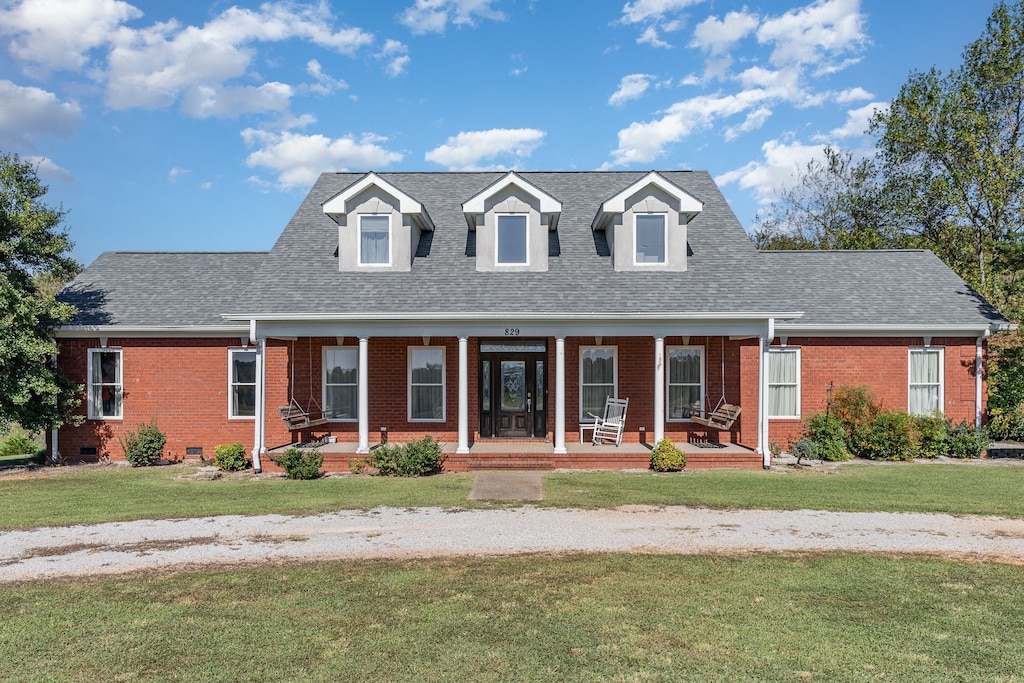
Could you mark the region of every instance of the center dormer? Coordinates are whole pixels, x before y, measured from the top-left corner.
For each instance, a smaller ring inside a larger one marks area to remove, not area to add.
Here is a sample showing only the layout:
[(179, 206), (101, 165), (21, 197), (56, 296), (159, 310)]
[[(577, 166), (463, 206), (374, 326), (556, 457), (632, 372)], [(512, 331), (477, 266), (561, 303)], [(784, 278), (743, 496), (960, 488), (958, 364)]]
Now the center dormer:
[(379, 272), (410, 271), (413, 258), (422, 232), (434, 230), (434, 226), (423, 205), (384, 179), (371, 172), (323, 204), (323, 212), (338, 224), (338, 262), (340, 271)]
[(476, 270), (480, 272), (544, 272), (548, 270), (549, 232), (555, 231), (562, 206), (560, 202), (514, 172), (510, 172), (461, 205), (470, 230), (476, 233)]

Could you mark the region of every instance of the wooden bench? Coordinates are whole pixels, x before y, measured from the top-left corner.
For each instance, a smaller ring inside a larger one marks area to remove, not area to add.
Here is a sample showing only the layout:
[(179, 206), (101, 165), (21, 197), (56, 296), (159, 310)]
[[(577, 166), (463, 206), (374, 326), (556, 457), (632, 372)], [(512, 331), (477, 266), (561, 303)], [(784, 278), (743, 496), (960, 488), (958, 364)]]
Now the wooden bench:
[(725, 431), (730, 429), (741, 412), (741, 407), (735, 404), (721, 403), (715, 410), (705, 416), (702, 414), (694, 414), (690, 416), (690, 420), (698, 424), (719, 430)]
[(311, 415), (310, 411), (304, 410), (293, 398), (288, 405), (278, 407), (277, 410), (282, 418), (288, 426), (290, 431), (296, 431), (327, 423), (328, 419), (322, 412), (316, 415)]

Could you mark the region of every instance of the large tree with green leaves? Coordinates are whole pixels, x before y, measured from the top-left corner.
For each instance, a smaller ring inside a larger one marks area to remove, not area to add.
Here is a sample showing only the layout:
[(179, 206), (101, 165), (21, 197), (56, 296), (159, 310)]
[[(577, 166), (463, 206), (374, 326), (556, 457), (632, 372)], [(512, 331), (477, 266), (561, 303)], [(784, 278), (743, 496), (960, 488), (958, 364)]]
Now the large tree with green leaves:
[(29, 431), (37, 431), (66, 423), (72, 410), (79, 402), (80, 389), (64, 376), (51, 360), (58, 351), (51, 334), (55, 326), (72, 318), (75, 309), (56, 300), (56, 283), (68, 282), (81, 268), (70, 255), (72, 244), (61, 226), (66, 212), (42, 202), (48, 188), (41, 183), (34, 166), (14, 155), (0, 153), (0, 423), (16, 422)]

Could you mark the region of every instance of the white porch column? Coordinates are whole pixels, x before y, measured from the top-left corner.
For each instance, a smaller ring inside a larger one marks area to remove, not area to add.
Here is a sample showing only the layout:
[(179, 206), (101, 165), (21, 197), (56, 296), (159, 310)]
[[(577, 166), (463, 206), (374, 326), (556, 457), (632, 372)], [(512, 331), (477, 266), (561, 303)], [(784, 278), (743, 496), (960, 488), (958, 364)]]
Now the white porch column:
[(654, 444), (659, 443), (664, 438), (665, 414), (665, 399), (664, 392), (665, 386), (664, 375), (665, 369), (664, 365), (665, 355), (664, 336), (655, 336), (654, 398)]
[(261, 456), (265, 451), (265, 369), (266, 341), (264, 337), (256, 340), (256, 353), (255, 404), (256, 413), (254, 423), (254, 447), (251, 454), (254, 474), (262, 472)]
[(758, 401), (758, 427), (757, 450), (763, 457), (763, 467), (770, 468), (770, 451), (768, 447), (768, 432), (767, 389), (768, 351), (770, 339), (759, 336)]
[(555, 386), (555, 407), (554, 454), (567, 454), (565, 443), (565, 336), (557, 336), (556, 341)]
[(469, 398), (468, 381), (468, 338), (461, 335), (458, 339), (459, 358), (458, 363), (458, 441), (456, 454), (469, 454), (468, 435), (469, 431), (468, 424), (468, 402)]
[(368, 337), (359, 337), (358, 358), (358, 439), (357, 454), (369, 454), (369, 419), (368, 402), (369, 398), (368, 383)]
[(983, 373), (984, 369), (983, 358), (983, 347), (985, 339), (990, 335), (990, 331), (986, 330), (982, 335), (977, 338), (976, 345), (976, 355), (975, 362), (976, 380), (975, 393), (976, 417), (975, 415), (976, 428), (980, 429), (982, 425), (983, 411), (982, 401), (983, 399)]

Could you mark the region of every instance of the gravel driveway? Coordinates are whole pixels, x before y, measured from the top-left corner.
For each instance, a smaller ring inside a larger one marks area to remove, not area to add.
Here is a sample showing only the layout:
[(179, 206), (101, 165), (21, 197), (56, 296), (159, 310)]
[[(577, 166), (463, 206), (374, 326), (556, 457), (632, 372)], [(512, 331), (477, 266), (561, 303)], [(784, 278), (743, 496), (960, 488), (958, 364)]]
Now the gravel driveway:
[(349, 511), (302, 517), (274, 515), (124, 522), (0, 532), (0, 582), (63, 576), (111, 574), (140, 570), (242, 563), (308, 561), (333, 559), (390, 558), (580, 551), (690, 554), (825, 551), (842, 550), (889, 553), (934, 553), (949, 557), (1024, 563), (1024, 520), (992, 517), (905, 513), (849, 513), (814, 511), (712, 510), (703, 508), (630, 506), (612, 510), (570, 510), (527, 507), (499, 510), (461, 510), (380, 508), (368, 511)]

